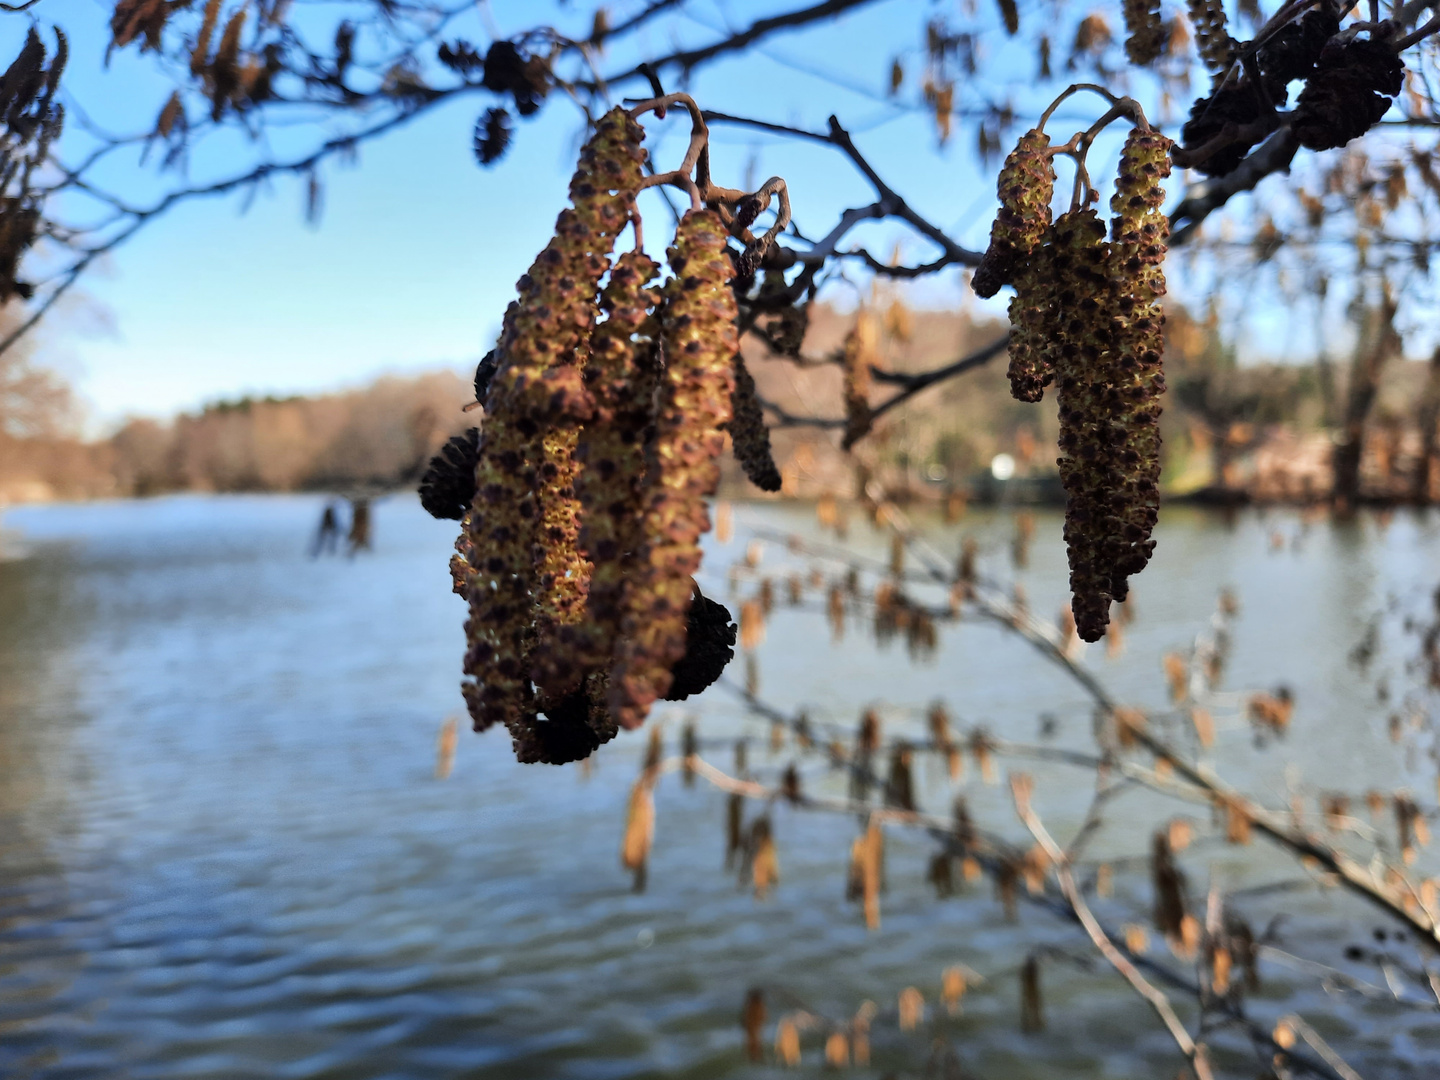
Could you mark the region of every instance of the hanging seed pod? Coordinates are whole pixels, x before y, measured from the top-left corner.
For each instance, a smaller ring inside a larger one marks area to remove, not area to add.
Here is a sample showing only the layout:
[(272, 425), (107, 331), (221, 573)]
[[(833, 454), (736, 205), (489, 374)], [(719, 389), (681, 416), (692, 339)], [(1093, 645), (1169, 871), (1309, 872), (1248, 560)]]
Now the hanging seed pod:
[(778, 857), (769, 818), (767, 816), (756, 819), (752, 824), (749, 842), (750, 873), (756, 899), (765, 899), (779, 880)]
[(743, 796), (737, 793), (731, 793), (727, 803), (727, 821), (725, 866), (727, 870), (733, 867), (735, 858), (743, 852)]
[(850, 1063), (850, 1043), (843, 1031), (833, 1031), (828, 1036), (825, 1045), (824, 1053), (826, 1066), (833, 1069), (847, 1068)]
[(870, 432), (874, 419), (869, 401), (872, 376), (871, 367), (878, 362), (879, 324), (873, 313), (864, 308), (857, 315), (856, 323), (845, 339), (842, 356), (844, 377), (843, 394), (846, 417), (846, 426), (842, 441), (842, 448), (847, 450)]
[(432, 459), (419, 485), (419, 494), (422, 506), (431, 516), (440, 519), (461, 520), (472, 504), (475, 493), (475, 470), (478, 459), (479, 433), (478, 428), (470, 428), (463, 434), (452, 437)]
[(518, 740), (534, 725), (527, 654), (535, 638), (532, 626), (538, 612), (543, 623), (575, 615), (570, 572), (582, 573), (585, 564), (576, 551), (546, 551), (542, 567), (536, 568), (536, 545), (554, 529), (569, 537), (578, 507), (568, 494), (573, 471), (562, 457), (574, 443), (555, 429), (586, 413), (588, 405), (577, 362), (590, 330), (598, 283), (616, 234), (629, 219), (640, 180), (641, 129), (621, 108), (604, 116), (583, 150), (570, 189), (573, 206), (560, 214), (553, 239), (519, 283), (520, 299), (507, 313), (498, 350), (497, 372), (489, 387), (477, 469), (475, 505), (457, 547), (468, 572), (464, 581), (469, 607), (464, 693), (477, 731), (503, 721)]
[(1039, 958), (1033, 955), (1028, 956), (1022, 967), (1020, 975), (1021, 1001), (1021, 1029), (1023, 1033), (1030, 1034), (1042, 1033), (1044, 1029), (1043, 1002), (1041, 991)]
[(778, 1022), (775, 1039), (775, 1053), (780, 1062), (787, 1067), (794, 1068), (799, 1067), (801, 1060), (801, 1052), (798, 1026), (792, 1017), (786, 1016)]
[(1155, 547), (1150, 537), (1158, 516), (1160, 463), (1159, 396), (1165, 389), (1162, 369), (1164, 315), (1159, 304), (1167, 289), (1162, 268), (1170, 226), (1161, 208), (1165, 196), (1161, 181), (1170, 174), (1170, 141), (1158, 132), (1135, 129), (1130, 133), (1123, 151), (1111, 208), (1114, 213), (1111, 259), (1122, 285), (1117, 289), (1113, 368), (1105, 394), (1113, 430), (1116, 425), (1123, 440), (1110, 446), (1124, 481), (1119, 491), (1111, 491), (1111, 506), (1119, 502), (1120, 533), (1112, 537), (1106, 556), (1111, 566), (1111, 595), (1117, 603), (1126, 600), (1129, 576), (1142, 571)]
[(900, 992), (897, 1002), (899, 1025), (902, 1032), (912, 1032), (923, 1022), (925, 1008), (924, 997), (918, 989), (912, 986), (904, 989)]
[(927, 872), (927, 882), (935, 888), (938, 899), (946, 899), (953, 895), (955, 890), (953, 875), (953, 860), (946, 852), (938, 852), (931, 858)]
[(1110, 248), (1104, 241), (1104, 229), (1093, 209), (1063, 214), (1054, 225), (1054, 257), (1059, 309), (1069, 316), (1062, 328), (1063, 341), (1056, 353), (1060, 430), (1058, 467), (1067, 498), (1064, 534), (1069, 559), (1072, 606), (1080, 639), (1094, 642), (1102, 635), (1109, 620), (1111, 576), (1107, 555), (1122, 527), (1110, 496), (1126, 479), (1111, 459), (1110, 446), (1124, 435), (1111, 423), (1107, 379), (1114, 339), (1114, 297), (1109, 268)]
[(733, 418), (729, 424), (734, 453), (750, 481), (765, 492), (778, 492), (781, 487), (781, 476), (773, 458), (769, 431), (765, 424), (762, 407), (758, 398), (755, 383), (747, 368), (742, 354), (736, 352), (734, 359), (734, 390), (732, 394), (732, 406)]
[(1124, 0), (1124, 17), (1127, 33), (1125, 48), (1127, 59), (1133, 64), (1140, 66), (1149, 64), (1159, 57), (1165, 44), (1166, 31), (1162, 21), (1159, 0)]
[(1228, 69), (1233, 62), (1238, 44), (1228, 35), (1223, 0), (1187, 0), (1187, 9), (1190, 21), (1194, 29), (1198, 51), (1205, 62), (1214, 72)]
[(880, 825), (872, 819), (864, 835), (860, 861), (861, 890), (864, 914), (867, 929), (877, 931), (880, 927), (880, 895), (883, 878), (884, 846), (884, 834)]
[(905, 811), (914, 812), (916, 808), (912, 772), (912, 751), (908, 743), (901, 741), (895, 744), (892, 750), (885, 796), (886, 805)]
[(634, 874), (634, 891), (641, 892), (645, 889), (648, 857), (653, 842), (655, 811), (652, 790), (645, 773), (633, 785), (628, 807), (626, 825), (622, 849), (622, 865)]
[(780, 790), (781, 796), (793, 804), (799, 804), (803, 799), (797, 766), (792, 762), (786, 769), (782, 775)]
[(737, 350), (734, 297), (728, 286), (732, 271), (723, 224), (712, 211), (689, 211), (681, 221), (669, 259), (680, 286), (668, 300), (660, 322), (667, 365), (652, 451), (657, 471), (647, 501), (644, 522), (644, 551), (627, 595), (611, 680), (611, 711), (622, 725), (632, 728), (642, 723), (652, 703), (670, 688), (672, 665), (684, 655), (687, 614), (692, 596), (691, 577), (700, 566), (699, 536), (711, 526), (704, 499), (715, 492), (719, 477), (717, 459), (724, 443), (720, 427), (729, 422), (733, 381), (732, 359)]
[(960, 1015), (962, 1008), (962, 1001), (967, 989), (967, 982), (964, 969), (958, 966), (952, 966), (946, 968), (942, 974), (942, 986), (941, 997), (947, 1009), (948, 1014), (952, 1016)]
[(694, 763), (699, 753), (699, 742), (696, 726), (693, 720), (686, 723), (682, 735), (683, 782), (686, 787), (693, 787), (695, 775)]
[(766, 1010), (763, 991), (758, 988), (752, 988), (747, 992), (741, 1020), (745, 1034), (747, 1059), (752, 1063), (760, 1063), (763, 1059), (761, 1036), (766, 1019)]
[(972, 279), (972, 290), (982, 298), (993, 297), (1003, 285), (1013, 283), (1017, 270), (1040, 244), (1051, 219), (1050, 205), (1055, 179), (1053, 159), (1047, 152), (1050, 137), (1037, 129), (1024, 133), (1006, 160), (999, 177), (997, 193), (1001, 206), (991, 230), (990, 243)]
[(1153, 921), (1157, 931), (1172, 941), (1181, 939), (1183, 931), (1182, 923), (1186, 916), (1185, 877), (1173, 858), (1166, 832), (1157, 830), (1152, 840), (1151, 872), (1154, 895)]

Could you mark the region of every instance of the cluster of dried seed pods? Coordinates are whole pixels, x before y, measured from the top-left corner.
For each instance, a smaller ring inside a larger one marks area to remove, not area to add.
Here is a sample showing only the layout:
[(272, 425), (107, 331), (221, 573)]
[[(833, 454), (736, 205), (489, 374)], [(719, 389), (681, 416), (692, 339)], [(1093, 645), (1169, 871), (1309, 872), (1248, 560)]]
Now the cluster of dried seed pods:
[(1124, 601), (1130, 576), (1144, 569), (1154, 545), (1150, 538), (1158, 511), (1160, 393), (1162, 389), (1164, 262), (1168, 232), (1161, 182), (1170, 172), (1170, 140), (1142, 125), (1133, 129), (1124, 147), (1113, 201), (1112, 240), (1093, 208), (1074, 209), (1050, 223), (1054, 173), (1047, 137), (1035, 130), (1026, 134), (1010, 157), (1000, 180), (1001, 209), (986, 256), (976, 276), (977, 289), (1013, 284), (1010, 380), (1016, 399), (1037, 402), (1052, 379), (1058, 383), (1061, 455), (1058, 464), (1067, 499), (1065, 534), (1071, 570), (1072, 607), (1079, 637), (1092, 642), (1104, 634), (1112, 601)]
[(739, 355), (728, 234), (719, 214), (700, 207), (683, 216), (668, 256), (673, 275), (661, 288), (652, 287), (660, 266), (638, 249), (610, 258), (618, 233), (637, 218), (634, 198), (642, 186), (643, 130), (624, 108), (603, 116), (584, 148), (553, 238), (520, 282), (496, 348), (477, 368), (476, 393), (487, 411), (484, 426), (451, 440), (436, 457), (421, 484), (422, 502), (433, 515), (463, 520), (451, 576), (469, 605), (464, 693), (477, 731), (503, 723), (522, 762), (560, 763), (585, 757), (624, 726), (638, 727), (657, 698), (682, 699), (711, 685), (732, 657), (736, 631), (725, 608), (699, 594), (692, 577), (700, 563), (699, 537), (711, 526), (705, 501), (717, 487), (725, 427), (730, 424), (741, 457), (768, 459), (768, 437), (755, 409), (731, 420)]

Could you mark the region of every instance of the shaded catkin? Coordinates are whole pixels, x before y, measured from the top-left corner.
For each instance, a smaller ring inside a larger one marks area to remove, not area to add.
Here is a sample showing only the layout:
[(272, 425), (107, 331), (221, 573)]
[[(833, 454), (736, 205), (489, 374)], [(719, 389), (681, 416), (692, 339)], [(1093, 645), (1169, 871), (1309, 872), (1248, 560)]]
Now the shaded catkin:
[(842, 448), (849, 449), (870, 431), (875, 419), (868, 399), (871, 386), (871, 366), (878, 360), (879, 324), (873, 313), (862, 308), (857, 317), (856, 322), (844, 341), (842, 356), (843, 372), (843, 396), (846, 419)]
[(1054, 270), (1051, 249), (1047, 246), (1036, 246), (1015, 272), (1014, 284), (1016, 293), (1008, 308), (1011, 331), (1008, 347), (1009, 364), (1007, 373), (1013, 397), (1022, 402), (1037, 403), (1054, 377), (1054, 353), (1057, 343), (1054, 327), (1056, 315)]
[(1127, 32), (1125, 47), (1127, 58), (1132, 64), (1141, 65), (1149, 64), (1159, 56), (1164, 46), (1166, 32), (1161, 19), (1161, 10), (1159, 0), (1124, 0), (1124, 16)]
[(1114, 342), (1114, 298), (1104, 226), (1092, 208), (1063, 214), (1054, 225), (1054, 252), (1057, 304), (1064, 317), (1059, 329), (1062, 341), (1055, 354), (1060, 426), (1058, 468), (1066, 494), (1065, 538), (1069, 563), (1073, 613), (1080, 638), (1093, 642), (1102, 636), (1109, 619), (1111, 578), (1106, 555), (1110, 540), (1121, 528), (1110, 494), (1122, 486), (1124, 478), (1111, 461), (1110, 446), (1120, 435), (1111, 422), (1106, 396), (1108, 371)]
[(686, 617), (692, 597), (692, 576), (700, 565), (699, 537), (711, 527), (705, 500), (719, 483), (718, 457), (723, 447), (722, 426), (731, 420), (732, 360), (738, 348), (735, 300), (728, 284), (733, 272), (726, 250), (727, 232), (716, 213), (692, 210), (681, 219), (669, 257), (678, 287), (668, 299), (661, 320), (662, 345), (667, 364), (662, 380), (660, 404), (651, 454), (655, 470), (645, 505), (643, 553), (626, 597), (611, 682), (611, 711), (624, 727), (641, 725), (652, 703), (670, 688), (672, 665), (685, 653)]
[(1123, 603), (1128, 593), (1127, 577), (1143, 570), (1155, 546), (1150, 537), (1158, 517), (1160, 462), (1159, 398), (1165, 388), (1162, 367), (1164, 315), (1160, 305), (1166, 289), (1163, 267), (1169, 231), (1168, 219), (1161, 209), (1166, 194), (1160, 182), (1170, 174), (1170, 140), (1157, 132), (1136, 128), (1130, 133), (1123, 151), (1111, 207), (1113, 214), (1111, 256), (1116, 278), (1116, 314), (1113, 372), (1105, 394), (1119, 441), (1110, 445), (1124, 479), (1120, 491), (1111, 493), (1112, 501), (1119, 497), (1120, 532), (1111, 538), (1112, 547), (1106, 554), (1111, 576), (1111, 597)]
[(769, 430), (766, 426), (754, 379), (749, 372), (742, 354), (737, 352), (734, 358), (734, 390), (732, 394), (732, 419), (729, 426), (735, 457), (740, 463), (747, 477), (760, 489), (769, 492), (778, 492), (782, 485), (782, 477), (773, 457)]
[(1001, 205), (992, 229), (989, 245), (973, 277), (972, 287), (976, 295), (987, 298), (995, 295), (1001, 287), (1014, 281), (1016, 272), (1039, 244), (1051, 219), (1050, 207), (1055, 178), (1053, 159), (1048, 152), (1049, 136), (1037, 130), (1030, 130), (1020, 137), (1016, 147), (1006, 159), (998, 180), (997, 193)]
[(1198, 51), (1205, 62), (1212, 70), (1221, 70), (1229, 67), (1235, 56), (1236, 42), (1228, 35), (1225, 12), (1222, 0), (1187, 0), (1187, 11), (1194, 30)]
[(653, 378), (643, 367), (651, 347), (657, 291), (648, 288), (660, 266), (642, 252), (630, 251), (616, 259), (599, 304), (608, 317), (593, 330), (583, 379), (595, 412), (579, 432), (573, 458), (581, 466), (573, 484), (581, 513), (578, 545), (591, 566), (584, 612), (575, 622), (558, 626), (554, 636), (542, 643), (536, 661), (537, 674), (546, 682), (563, 682), (574, 672), (608, 666), (621, 615), (624, 593), (640, 548), (646, 469), (644, 442), (653, 411)]
[(590, 332), (597, 288), (617, 232), (629, 221), (639, 183), (642, 130), (621, 108), (604, 115), (583, 150), (569, 189), (573, 204), (559, 215), (554, 237), (519, 283), (519, 301), (507, 312), (497, 353), (497, 371), (488, 388), (473, 508), (465, 521), (453, 571), (469, 603), (464, 693), (477, 731), (499, 722), (509, 726), (518, 754), (527, 753), (536, 736), (527, 657), (537, 607), (553, 619), (568, 601), (555, 568), (580, 566), (578, 552), (549, 557), (537, 581), (535, 560), (541, 525), (567, 533), (573, 526), (573, 497), (566, 494), (573, 476), (558, 460), (572, 443), (545, 437), (587, 413), (589, 402), (577, 363)]

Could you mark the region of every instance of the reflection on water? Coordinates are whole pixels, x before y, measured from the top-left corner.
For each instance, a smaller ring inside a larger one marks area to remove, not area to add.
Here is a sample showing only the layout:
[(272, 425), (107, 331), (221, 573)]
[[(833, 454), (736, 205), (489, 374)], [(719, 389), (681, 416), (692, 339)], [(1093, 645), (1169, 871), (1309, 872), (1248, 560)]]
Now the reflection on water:
[[(1173, 1076), (1177, 1060), (1151, 1016), (1112, 976), (1059, 960), (1045, 964), (1046, 1035), (1019, 1032), (1019, 940), (1087, 955), (1073, 929), (1032, 909), (1012, 928), (988, 893), (937, 903), (924, 883), (927, 845), (897, 831), (889, 841), (883, 929), (871, 934), (843, 894), (852, 823), (776, 808), (781, 886), (760, 904), (723, 872), (724, 797), (698, 786), (662, 783), (649, 892), (635, 896), (617, 859), (625, 796), (644, 745), (635, 735), (604, 748), (594, 772), (513, 765), (502, 733), (461, 734), (449, 780), (436, 780), (436, 732), (457, 711), (461, 609), (444, 570), (454, 530), (399, 498), (375, 506), (374, 550), (351, 562), (305, 556), (320, 502), (306, 498), (181, 498), (11, 512), (34, 550), (22, 561), (0, 562), (0, 1075), (44, 1077), (572, 1077), (765, 1075), (745, 1064), (738, 1014), (749, 986), (771, 988), (774, 1014), (794, 1001), (836, 1017), (876, 999), (875, 1069), (921, 1073), (930, 1041), (895, 1031), (893, 1004), (902, 987), (934, 988), (953, 962), (993, 976), (956, 1018), (930, 1015), (978, 1074), (989, 1077)], [(1255, 753), (1238, 725), (1222, 730), (1219, 763), (1226, 775), (1283, 805), (1288, 786), (1434, 790), (1434, 764), (1385, 740), (1386, 708), (1343, 661), (1371, 614), (1437, 576), (1440, 526), (1434, 518), (1307, 528), (1294, 517), (1219, 519), (1177, 511), (1162, 523), (1157, 559), (1140, 579), (1125, 660), (1088, 656), (1125, 701), (1163, 703), (1162, 651), (1184, 647), (1208, 618), (1219, 585), (1234, 586), (1242, 601), (1228, 685), (1296, 688), (1299, 705), (1288, 743)], [(823, 617), (778, 604), (758, 659), (762, 694), (779, 705), (851, 726), (864, 706), (878, 704), (889, 731), (923, 731), (925, 705), (942, 696), (961, 719), (1033, 741), (1042, 713), (1055, 715), (1061, 745), (1087, 745), (1090, 712), (1073, 686), (992, 625), (944, 627), (935, 662), (913, 667), (897, 646), (880, 653), (859, 630), (832, 644)], [(1269, 965), (1254, 1011), (1263, 1020), (1294, 1009), (1312, 1018), (1365, 1076), (1427, 1076), (1440, 1056), (1440, 1022), (1383, 1003), (1337, 1004), (1303, 976)], [(1288, 946), (1331, 962), (1376, 924), (1369, 911), (1309, 889), (1241, 900), (1256, 926), (1283, 912)], [(1200, 852), (1186, 862), (1203, 891), (1208, 862), (1230, 890), (1301, 875), (1259, 845)], [(1059, 611), (1066, 581), (1057, 518), (1040, 515), (1024, 581), (1033, 610)], [(739, 507), (734, 542), (711, 555), (705, 591), (725, 598), (724, 568), (756, 525), (811, 531), (811, 514), (797, 508)], [(1038, 768), (1037, 803), (1056, 832), (1074, 828), (1089, 801), (1084, 776)], [(1141, 851), (1156, 814), (1177, 812), (1138, 795), (1119, 800), (1097, 853)], [(955, 553), (962, 528), (981, 539), (981, 568), (1007, 577), (1012, 521), (975, 516), (956, 529), (932, 528), (935, 546)], [(667, 714), (672, 745), (681, 715), (696, 715), (706, 737), (758, 731), (719, 687)], [(1020, 836), (1002, 792), (970, 776), (967, 795), (984, 825)], [(942, 811), (950, 799), (944, 771), (925, 766), (916, 774), (922, 802)], [(1120, 898), (1146, 909), (1148, 885), (1121, 875)], [(886, 540), (855, 524), (851, 540), (886, 560)], [(785, 764), (759, 741), (750, 757), (758, 769)], [(815, 772), (806, 787), (839, 793), (840, 781)], [(1237, 1075), (1254, 1075), (1254, 1059), (1229, 1059)], [(1376, 661), (1401, 680), (1399, 653)]]

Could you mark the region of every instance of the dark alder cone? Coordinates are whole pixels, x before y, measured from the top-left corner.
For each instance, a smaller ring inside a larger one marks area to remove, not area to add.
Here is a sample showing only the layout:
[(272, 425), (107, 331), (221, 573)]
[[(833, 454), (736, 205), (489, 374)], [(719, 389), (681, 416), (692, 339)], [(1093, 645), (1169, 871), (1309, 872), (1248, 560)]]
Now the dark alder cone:
[(470, 43), (462, 39), (457, 39), (455, 43), (442, 43), (437, 50), (437, 59), (445, 66), (458, 74), (467, 75), (483, 69), (484, 63), (483, 59)]
[(498, 366), (498, 349), (491, 349), (482, 359), (477, 366), (474, 378), (475, 401), (484, 403), (487, 399), (491, 382), (495, 376)]
[(537, 626), (563, 621), (578, 605), (580, 582), (556, 580), (557, 565), (574, 568), (579, 558), (572, 545), (576, 506), (570, 492), (573, 475), (566, 442), (573, 446), (573, 418), (587, 414), (589, 400), (577, 362), (590, 333), (598, 286), (617, 232), (629, 221), (640, 179), (642, 129), (618, 107), (601, 119), (582, 152), (570, 189), (573, 206), (559, 214), (554, 238), (519, 283), (520, 298), (507, 312), (498, 351), (498, 369), (488, 389), (473, 509), (464, 522), (451, 572), (470, 603), (463, 692), (478, 731), (503, 721), (518, 740), (534, 722), (527, 657)]
[(714, 211), (692, 209), (681, 220), (668, 258), (678, 284), (661, 314), (661, 337), (666, 363), (651, 455), (656, 470), (645, 507), (643, 553), (627, 593), (610, 683), (611, 710), (620, 724), (631, 729), (642, 723), (652, 703), (669, 691), (672, 667), (683, 655), (693, 576), (700, 564), (699, 537), (711, 527), (705, 500), (719, 485), (718, 458), (724, 443), (721, 427), (731, 420), (732, 360), (738, 347), (735, 298), (729, 286), (733, 268), (726, 251), (727, 231)]
[(502, 108), (489, 108), (477, 121), (473, 138), (473, 149), (477, 159), (481, 165), (488, 166), (500, 160), (508, 149), (512, 133), (510, 118), (508, 111)]
[(452, 437), (432, 459), (419, 485), (419, 493), (422, 506), (431, 516), (440, 519), (461, 520), (470, 508), (475, 495), (475, 469), (478, 458), (479, 432), (477, 428), (470, 428), (463, 434)]
[(1297, 22), (1289, 23), (1273, 36), (1257, 51), (1256, 60), (1269, 88), (1283, 90), (1290, 81), (1307, 79), (1319, 59), (1326, 44), (1340, 29), (1339, 20), (1333, 12), (1327, 9), (1317, 8), (1309, 11)]
[(685, 653), (671, 669), (672, 683), (663, 698), (668, 701), (679, 701), (700, 693), (714, 683), (734, 656), (737, 629), (726, 606), (704, 596), (697, 587), (688, 615)]
[(1122, 526), (1105, 555), (1110, 565), (1112, 599), (1123, 603), (1128, 593), (1127, 577), (1143, 570), (1155, 546), (1150, 536), (1158, 517), (1160, 462), (1159, 397), (1165, 388), (1162, 369), (1164, 315), (1160, 303), (1167, 290), (1163, 270), (1169, 232), (1168, 219), (1161, 209), (1166, 194), (1160, 182), (1170, 175), (1170, 140), (1156, 131), (1131, 131), (1123, 151), (1111, 208), (1113, 213), (1111, 258), (1115, 271), (1117, 317), (1110, 383), (1105, 395), (1120, 439), (1109, 448), (1124, 484), (1110, 496)]
[[(1192, 105), (1189, 118), (1181, 129), (1181, 141), (1186, 150), (1195, 150), (1222, 134), (1227, 124), (1246, 125), (1260, 117), (1260, 106), (1253, 88), (1249, 84), (1232, 84), (1224, 85), (1212, 95), (1198, 99)], [(1249, 152), (1261, 140), (1259, 135), (1245, 137), (1229, 143), (1194, 165), (1195, 170), (1211, 176), (1224, 176), (1234, 171)], [(1282, 94), (1275, 102), (1280, 105), (1284, 99)]]
[(774, 306), (789, 290), (782, 271), (766, 270), (755, 303), (761, 314), (752, 329), (774, 353), (786, 356), (798, 356), (808, 327), (808, 304), (784, 302), (778, 309)]
[(537, 111), (548, 90), (548, 80), (543, 61), (522, 52), (513, 42), (501, 40), (492, 44), (485, 57), (482, 84), (485, 88), (498, 93), (511, 93), (520, 116), (529, 116)]
[(19, 53), (0, 79), (0, 120), (8, 133), (4, 153), (5, 185), (12, 193), (0, 200), (0, 306), (15, 297), (30, 299), (34, 285), (17, 279), (19, 264), (38, 236), (44, 192), (36, 186), (39, 168), (47, 159), (52, 141), (59, 136), (64, 124), (64, 106), (56, 101), (57, 87), (68, 56), (67, 38), (56, 28), (57, 50), (46, 69), (46, 48), (32, 26)]
[(1184, 919), (1187, 913), (1185, 876), (1175, 862), (1166, 831), (1157, 831), (1152, 840), (1151, 871), (1154, 896), (1153, 922), (1157, 931), (1169, 939), (1178, 940), (1182, 937)]
[(1125, 0), (1123, 9), (1127, 33), (1125, 48), (1127, 59), (1134, 65), (1146, 65), (1155, 60), (1162, 51), (1166, 34), (1162, 23), (1159, 0)]
[(1016, 293), (1008, 309), (1011, 332), (1008, 348), (1009, 364), (1007, 372), (1013, 397), (1022, 402), (1039, 402), (1054, 376), (1053, 351), (1056, 345), (1053, 259), (1049, 245), (1040, 245), (1028, 256), (1016, 272), (1014, 284)]
[(769, 431), (765, 424), (762, 407), (758, 398), (755, 383), (746, 366), (742, 355), (738, 351), (734, 358), (734, 390), (732, 396), (732, 409), (733, 417), (728, 426), (735, 455), (751, 482), (764, 491), (776, 492), (781, 489), (782, 479), (773, 457)]
[(972, 288), (979, 297), (992, 297), (1003, 286), (1012, 282), (1018, 265), (1038, 246), (1051, 219), (1050, 205), (1055, 179), (1053, 159), (1046, 151), (1049, 146), (1049, 135), (1032, 129), (1020, 137), (1016, 147), (1006, 159), (998, 180), (997, 191), (1001, 206), (991, 230), (990, 243), (973, 277)]
[(1393, 48), (1383, 42), (1356, 39), (1325, 48), (1297, 101), (1292, 128), (1301, 145), (1315, 151), (1337, 148), (1362, 135), (1380, 121), (1403, 86), (1403, 64)]
[(1065, 538), (1069, 563), (1073, 611), (1080, 637), (1088, 642), (1100, 639), (1109, 620), (1111, 575), (1105, 553), (1121, 527), (1111, 495), (1122, 486), (1124, 478), (1111, 459), (1110, 446), (1122, 436), (1111, 420), (1108, 377), (1114, 342), (1115, 300), (1104, 228), (1093, 208), (1061, 215), (1054, 225), (1054, 254), (1057, 306), (1064, 320), (1058, 328), (1061, 342), (1055, 353), (1060, 431), (1058, 468), (1066, 496)]

